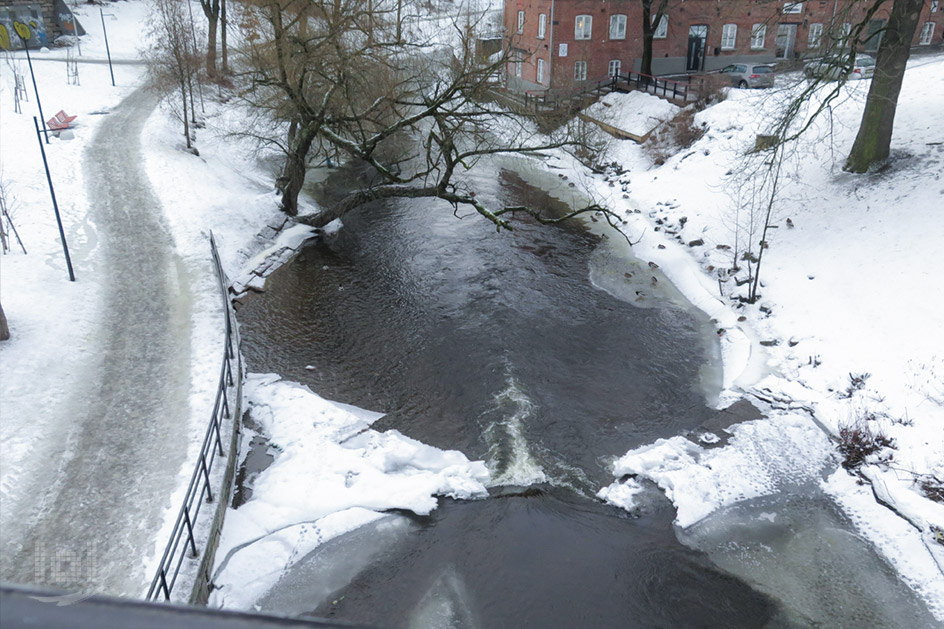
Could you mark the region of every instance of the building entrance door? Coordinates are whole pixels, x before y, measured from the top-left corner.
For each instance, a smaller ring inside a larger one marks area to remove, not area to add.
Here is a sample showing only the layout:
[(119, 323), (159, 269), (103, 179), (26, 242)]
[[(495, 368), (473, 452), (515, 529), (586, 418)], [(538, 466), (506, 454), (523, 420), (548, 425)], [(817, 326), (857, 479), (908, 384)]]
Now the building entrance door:
[(781, 24), (779, 26), (776, 41), (776, 57), (786, 59), (793, 58), (794, 54), (797, 30), (797, 24)]
[(686, 67), (686, 71), (701, 71), (703, 68), (708, 29), (708, 25), (691, 25), (689, 31)]

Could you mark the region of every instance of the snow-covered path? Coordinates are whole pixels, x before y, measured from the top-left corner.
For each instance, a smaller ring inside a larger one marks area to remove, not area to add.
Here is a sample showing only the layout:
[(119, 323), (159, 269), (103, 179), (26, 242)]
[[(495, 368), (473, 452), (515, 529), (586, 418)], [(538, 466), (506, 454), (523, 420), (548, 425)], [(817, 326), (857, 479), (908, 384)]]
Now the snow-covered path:
[(88, 258), (93, 283), (101, 287), (98, 327), (87, 342), (101, 352), (86, 357), (60, 386), (66, 390), (60, 403), (36, 410), (45, 427), (37, 434), (21, 473), (15, 500), (5, 502), (3, 517), (5, 556), (1, 576), (2, 580), (138, 596), (147, 584), (142, 558), (151, 552), (188, 446), (191, 285), (165, 225), (160, 204), (150, 186), (141, 149), (141, 132), (158, 99), (144, 88), (138, 88), (105, 118), (84, 155), (83, 170), (90, 200), (89, 239), (77, 256)]

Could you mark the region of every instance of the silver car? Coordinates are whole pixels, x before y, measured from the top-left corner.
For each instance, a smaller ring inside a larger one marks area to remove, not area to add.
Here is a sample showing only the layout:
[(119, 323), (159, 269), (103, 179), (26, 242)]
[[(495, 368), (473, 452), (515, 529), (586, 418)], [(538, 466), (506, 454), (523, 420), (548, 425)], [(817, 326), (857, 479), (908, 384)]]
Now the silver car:
[(837, 80), (843, 76), (852, 80), (870, 78), (874, 75), (875, 60), (872, 56), (860, 54), (851, 60), (849, 56), (827, 57), (811, 61), (804, 68), (803, 72), (807, 78), (820, 78), (828, 80)]
[(770, 65), (762, 64), (754, 64), (738, 63), (729, 65), (719, 71), (723, 76), (727, 77), (731, 85), (741, 88), (749, 88), (772, 87), (775, 81), (775, 73)]

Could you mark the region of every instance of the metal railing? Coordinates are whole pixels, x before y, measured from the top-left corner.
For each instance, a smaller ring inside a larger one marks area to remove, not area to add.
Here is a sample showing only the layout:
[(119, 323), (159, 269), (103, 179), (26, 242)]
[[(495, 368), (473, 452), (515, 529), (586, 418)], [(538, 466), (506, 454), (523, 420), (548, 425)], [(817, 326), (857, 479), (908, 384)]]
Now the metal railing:
[(587, 98), (620, 89), (634, 89), (647, 92), (665, 98), (686, 101), (693, 92), (690, 80), (684, 82), (633, 72), (620, 74), (582, 85), (579, 89), (566, 91), (527, 91), (524, 95), (524, 106), (526, 110), (537, 113), (550, 112), (581, 107)]
[(617, 89), (620, 84), (663, 97), (686, 101), (691, 91), (690, 76), (687, 82), (682, 82), (634, 72), (630, 72), (625, 75), (617, 75)]
[(233, 372), (233, 362), (237, 356), (234, 346), (233, 327), (224, 274), (212, 231), (210, 237), (211, 251), (223, 301), (225, 317), (225, 347), (213, 410), (196, 464), (174, 527), (146, 596), (146, 600), (151, 601), (161, 598), (168, 602), (187, 556), (194, 559), (200, 555), (194, 530), (203, 505), (215, 502), (211, 483), (211, 474), (218, 457), (225, 456), (221, 432), (222, 420), (231, 418), (230, 404), (227, 389), (234, 385)]

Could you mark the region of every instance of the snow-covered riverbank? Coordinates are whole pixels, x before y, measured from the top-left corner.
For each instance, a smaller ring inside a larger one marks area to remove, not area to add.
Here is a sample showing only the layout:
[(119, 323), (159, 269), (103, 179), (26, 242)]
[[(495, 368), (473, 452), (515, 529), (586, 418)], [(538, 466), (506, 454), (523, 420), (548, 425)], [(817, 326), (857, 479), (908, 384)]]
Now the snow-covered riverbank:
[[(600, 497), (631, 509), (640, 478), (656, 482), (679, 507), (678, 526), (688, 527), (721, 507), (749, 497), (777, 492), (769, 470), (778, 467), (780, 478), (818, 474), (822, 468), (837, 470), (820, 482), (824, 490), (924, 599), (938, 618), (944, 620), (944, 505), (931, 499), (944, 478), (944, 332), (939, 324), (943, 302), (937, 287), (944, 275), (944, 265), (937, 251), (944, 236), (944, 189), (940, 186), (944, 149), (936, 113), (944, 103), (944, 59), (938, 55), (912, 59), (900, 98), (890, 164), (869, 176), (850, 176), (839, 169), (854, 136), (869, 83), (851, 83), (830, 114), (802, 143), (783, 185), (775, 210), (761, 277), (761, 298), (756, 305), (741, 304), (737, 297), (747, 295), (725, 272), (734, 265), (735, 214), (729, 179), (782, 98), (778, 92), (729, 91), (727, 100), (696, 115), (695, 123), (707, 129), (704, 137), (657, 168), (642, 147), (630, 142), (611, 142), (611, 157), (621, 168), (593, 178), (567, 158), (554, 164), (572, 173), (610, 208), (624, 212), (637, 256), (657, 264), (690, 300), (717, 321), (726, 363), (723, 404), (745, 394), (766, 411), (770, 418), (733, 427), (730, 444), (719, 450), (678, 437), (631, 451), (617, 463), (613, 476), (636, 478), (604, 488)], [(864, 426), (891, 439), (893, 447), (867, 459), (860, 472), (889, 507), (878, 506), (872, 492), (839, 466), (839, 457), (816, 427), (838, 440), (843, 430)], [(629, 95), (645, 107), (647, 97)]]
[[(835, 108), (832, 141), (812, 140), (790, 175), (765, 263), (761, 304), (738, 308), (734, 282), (718, 282), (717, 270), (730, 267), (731, 215), (732, 202), (721, 183), (740, 153), (752, 143), (774, 101), (769, 93), (732, 91), (726, 101), (697, 115), (709, 130), (690, 150), (668, 158), (659, 168), (632, 142), (614, 143), (614, 158), (626, 172), (595, 176), (563, 154), (548, 164), (625, 215), (636, 255), (659, 266), (688, 298), (717, 321), (725, 360), (723, 404), (747, 393), (768, 412), (770, 418), (734, 427), (727, 445), (716, 449), (678, 437), (633, 450), (619, 461), (613, 475), (635, 474), (637, 478), (602, 489), (601, 497), (630, 509), (643, 478), (660, 486), (678, 507), (678, 526), (690, 526), (737, 500), (776, 493), (784, 480), (816, 481), (944, 621), (944, 560), (932, 527), (944, 528), (944, 507), (921, 496), (919, 478), (944, 476), (944, 390), (944, 334), (939, 324), (942, 299), (936, 291), (944, 272), (938, 249), (944, 235), (942, 167), (944, 150), (937, 112), (944, 110), (944, 61), (939, 56), (913, 59), (902, 91), (890, 169), (867, 177), (847, 176), (836, 167), (851, 142), (868, 83), (849, 85), (849, 97)], [(42, 440), (47, 412), (66, 388), (83, 385), (78, 357), (98, 351), (90, 332), (98, 314), (100, 286), (95, 280), (100, 258), (94, 230), (85, 224), (88, 202), (80, 167), (84, 149), (100, 118), (92, 114), (115, 105), (140, 79), (141, 68), (117, 66), (118, 88), (111, 90), (107, 66), (82, 66), (82, 86), (66, 86), (63, 63), (35, 61), (47, 115), (61, 108), (80, 116), (74, 141), (53, 140), (50, 157), (80, 283), (67, 283), (31, 122), (32, 100), (21, 115), (4, 111), (0, 120), (3, 142), (3, 173), (19, 203), (13, 219), (31, 253), (3, 255), (3, 303), (14, 337), (0, 346), (3, 374), (0, 395), (3, 407), (2, 494), (5, 509), (17, 496), (31, 445)], [(246, 397), (269, 436), (283, 449), (279, 462), (257, 479), (255, 500), (228, 515), (231, 522), (220, 555), (221, 581), (246, 585), (243, 596), (222, 590), (217, 602), (247, 608), (304, 549), (378, 517), (382, 509), (396, 507), (423, 512), (435, 506), (434, 495), (480, 496), (486, 483), (480, 465), (458, 453), (435, 451), (404, 436), (369, 430), (370, 418), (272, 377), (252, 376)], [(213, 229), (228, 273), (233, 277), (268, 243), (265, 225), (280, 216), (272, 183), (253, 148), (223, 135), (243, 123), (238, 112), (208, 101), (206, 130), (196, 130), (199, 156), (183, 151), (179, 125), (164, 111), (149, 118), (144, 135), (145, 164), (179, 254), (195, 270), (208, 270), (193, 286), (196, 304), (217, 302), (206, 236)], [(820, 424), (831, 434), (865, 415), (897, 442), (890, 464), (869, 464), (863, 471), (916, 527), (877, 503), (870, 490), (844, 471)], [(211, 310), (196, 309), (192, 327), (191, 403), (193, 434), (201, 433), (211, 405), (221, 332)], [(333, 467), (298, 470), (310, 437), (341, 458), (357, 457), (363, 475), (378, 478), (367, 493), (350, 497), (358, 481), (337, 476)], [(113, 54), (133, 55), (143, 2), (116, 4), (109, 34)], [(308, 504), (308, 496), (284, 489), (300, 473), (312, 483), (336, 481), (336, 504)], [(166, 499), (167, 526), (175, 513), (190, 463), (179, 470), (180, 487)], [(92, 34), (82, 52), (97, 55), (94, 14), (84, 21)], [(363, 443), (352, 450), (339, 445), (355, 426)], [(3, 66), (3, 107), (10, 107), (10, 74)], [(864, 386), (850, 391), (850, 375), (866, 375)], [(157, 535), (147, 567), (165, 540)], [(250, 570), (261, 575), (250, 584), (245, 577)], [(242, 546), (271, 532), (264, 543)]]

